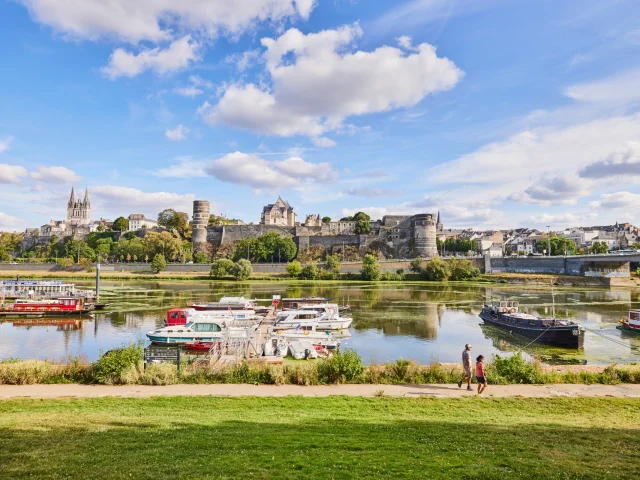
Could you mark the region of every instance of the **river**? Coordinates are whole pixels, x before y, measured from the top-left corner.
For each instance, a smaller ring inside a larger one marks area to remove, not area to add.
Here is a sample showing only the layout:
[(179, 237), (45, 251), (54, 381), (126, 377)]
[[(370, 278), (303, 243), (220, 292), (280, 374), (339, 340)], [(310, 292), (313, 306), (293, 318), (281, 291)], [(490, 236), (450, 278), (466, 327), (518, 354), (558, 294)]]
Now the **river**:
[[(425, 363), (434, 362), (459, 362), (464, 343), (472, 343), (474, 354), (507, 354), (523, 349), (526, 355), (539, 357), (544, 363), (595, 364), (640, 362), (640, 335), (625, 334), (615, 328), (618, 320), (632, 308), (640, 308), (640, 290), (592, 288), (570, 288), (556, 289), (553, 296), (550, 287), (460, 285), (434, 285), (422, 283), (383, 284), (341, 283), (298, 284), (282, 282), (238, 283), (224, 283), (196, 281), (170, 282), (121, 282), (103, 281), (101, 300), (110, 304), (105, 313), (97, 313), (82, 320), (49, 325), (28, 326), (12, 320), (0, 323), (0, 360), (13, 358), (61, 361), (78, 356), (84, 361), (92, 361), (99, 357), (100, 353), (131, 342), (146, 341), (145, 333), (161, 325), (168, 308), (186, 305), (187, 301), (203, 302), (217, 300), (223, 295), (270, 299), (274, 293), (284, 297), (321, 296), (333, 298), (335, 302), (352, 306), (354, 321), (350, 330), (351, 337), (343, 341), (343, 347), (354, 348), (367, 363), (381, 363), (403, 358)], [(506, 299), (519, 301), (522, 308), (530, 313), (550, 314), (554, 300), (557, 317), (576, 320), (588, 328), (583, 349), (573, 350), (526, 344), (500, 330), (482, 325), (478, 314), (484, 302)]]

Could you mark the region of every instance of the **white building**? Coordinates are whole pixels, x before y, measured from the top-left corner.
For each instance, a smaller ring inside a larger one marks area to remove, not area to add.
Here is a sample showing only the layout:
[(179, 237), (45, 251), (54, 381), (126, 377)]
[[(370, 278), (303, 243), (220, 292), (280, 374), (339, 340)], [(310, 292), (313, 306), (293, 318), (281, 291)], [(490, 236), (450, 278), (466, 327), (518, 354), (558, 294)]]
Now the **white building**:
[(138, 230), (157, 227), (157, 221), (150, 219), (146, 218), (143, 214), (132, 214), (128, 216), (129, 224), (129, 231), (136, 231)]

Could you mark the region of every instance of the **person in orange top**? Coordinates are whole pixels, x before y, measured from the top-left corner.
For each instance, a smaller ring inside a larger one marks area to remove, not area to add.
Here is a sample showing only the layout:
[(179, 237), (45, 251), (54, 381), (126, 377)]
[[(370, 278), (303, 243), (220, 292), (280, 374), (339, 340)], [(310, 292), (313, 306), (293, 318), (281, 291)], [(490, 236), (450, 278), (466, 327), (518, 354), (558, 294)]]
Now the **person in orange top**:
[(483, 363), (484, 359), (484, 355), (479, 355), (476, 359), (476, 378), (478, 385), (478, 395), (485, 391), (487, 387), (486, 374)]

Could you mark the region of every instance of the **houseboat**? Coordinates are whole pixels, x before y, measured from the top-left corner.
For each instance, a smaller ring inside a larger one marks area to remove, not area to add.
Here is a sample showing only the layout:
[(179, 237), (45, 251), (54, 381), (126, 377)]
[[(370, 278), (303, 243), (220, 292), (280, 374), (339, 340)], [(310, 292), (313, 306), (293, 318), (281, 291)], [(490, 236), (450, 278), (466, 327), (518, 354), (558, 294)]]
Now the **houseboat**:
[(188, 302), (187, 306), (198, 311), (225, 311), (230, 309), (233, 310), (251, 310), (266, 314), (267, 308), (257, 305), (253, 300), (242, 297), (222, 297), (218, 302), (198, 303)]
[(333, 350), (339, 347), (340, 341), (335, 338), (330, 331), (318, 331), (314, 325), (300, 325), (295, 328), (280, 328), (277, 326), (270, 327), (269, 332), (268, 339), (282, 339), (289, 343), (298, 340), (308, 340), (314, 345), (318, 345), (328, 349)]
[(168, 310), (166, 318), (163, 322), (164, 326), (181, 326), (185, 325), (190, 321), (196, 318), (219, 318), (223, 320), (253, 320), (258, 323), (261, 321), (262, 317), (258, 316), (254, 310), (247, 310), (243, 309), (239, 310), (213, 310), (199, 311), (191, 308), (176, 308)]
[(500, 302), (493, 302), (491, 306), (485, 305), (481, 311), (480, 316), (484, 322), (506, 331), (523, 336), (537, 342), (568, 348), (582, 348), (584, 340), (584, 328), (578, 324), (571, 321), (559, 320), (552, 318), (541, 318), (525, 313), (519, 312), (519, 303), (514, 301), (502, 301)]
[(277, 328), (294, 328), (299, 325), (302, 326), (311, 326), (315, 327), (319, 330), (342, 330), (348, 328), (352, 321), (350, 318), (342, 318), (338, 316), (334, 317), (315, 310), (307, 309), (289, 310), (277, 313), (274, 325)]
[(8, 317), (25, 316), (54, 316), (63, 315), (67, 316), (87, 314), (91, 309), (86, 305), (83, 297), (65, 297), (54, 300), (17, 300), (12, 304), (4, 304), (0, 306), (0, 316)]
[(352, 317), (342, 316), (341, 315), (340, 305), (333, 303), (322, 303), (324, 304), (310, 305), (304, 305), (300, 307), (300, 310), (307, 311), (315, 311), (320, 314), (321, 322), (326, 321), (341, 321), (339, 329), (346, 329), (352, 324)]
[(622, 331), (640, 334), (640, 310), (630, 310), (627, 317), (620, 320), (620, 324), (616, 327)]
[(192, 318), (186, 325), (181, 326), (177, 325), (164, 327), (151, 331), (146, 334), (148, 338), (152, 343), (169, 345), (178, 344), (184, 344), (194, 342), (209, 342), (222, 341), (229, 338), (249, 338), (254, 334), (258, 327), (258, 323), (252, 320), (248, 320), (240, 321), (227, 318), (229, 317), (202, 316)]

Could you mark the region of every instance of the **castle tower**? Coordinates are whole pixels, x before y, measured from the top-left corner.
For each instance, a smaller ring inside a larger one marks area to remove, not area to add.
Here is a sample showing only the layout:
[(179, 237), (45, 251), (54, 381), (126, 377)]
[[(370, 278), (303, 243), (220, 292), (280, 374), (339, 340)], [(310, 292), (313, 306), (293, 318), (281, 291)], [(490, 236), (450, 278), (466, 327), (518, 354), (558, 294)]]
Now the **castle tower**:
[(193, 220), (192, 241), (194, 253), (203, 252), (207, 253), (207, 230), (210, 214), (210, 202), (203, 200), (195, 200), (193, 203)]
[(414, 250), (420, 257), (429, 258), (437, 257), (438, 255), (436, 237), (436, 216), (433, 214), (419, 214), (412, 218)]

